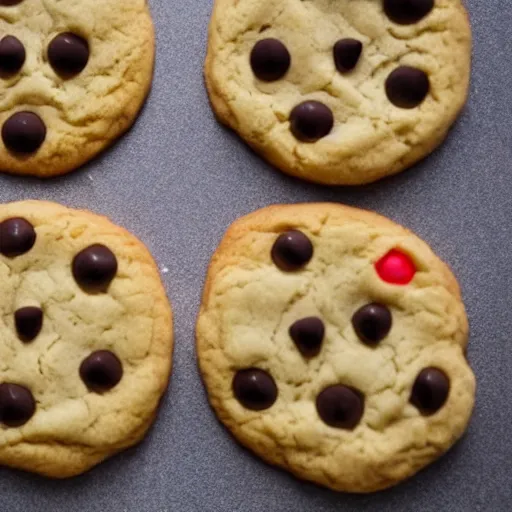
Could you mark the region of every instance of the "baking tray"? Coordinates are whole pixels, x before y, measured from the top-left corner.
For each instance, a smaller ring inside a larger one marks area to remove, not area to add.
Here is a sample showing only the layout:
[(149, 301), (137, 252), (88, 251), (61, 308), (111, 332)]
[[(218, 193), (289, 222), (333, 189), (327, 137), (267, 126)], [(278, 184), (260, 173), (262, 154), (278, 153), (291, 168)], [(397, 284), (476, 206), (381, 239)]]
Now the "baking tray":
[[(473, 26), (474, 42), (473, 76), (469, 104), (444, 145), (428, 159), (399, 176), (360, 188), (330, 188), (311, 185), (281, 175), (249, 150), (236, 136), (219, 126), (211, 113), (203, 84), (202, 69), (212, 0), (150, 1), (157, 32), (157, 62), (152, 94), (134, 129), (111, 150), (78, 172), (50, 181), (0, 176), (1, 202), (31, 198), (46, 199), (103, 213), (133, 232), (147, 244), (158, 263), (175, 313), (175, 348), (173, 377), (154, 427), (142, 445), (113, 458), (83, 476), (64, 481), (53, 481), (4, 468), (0, 468), (0, 512), (258, 512), (433, 511), (438, 512), (509, 511), (512, 507), (512, 316), (511, 312), (512, 266), (512, 61), (509, 55), (512, 41), (512, 11), (503, 0), (467, 0)], [(478, 380), (476, 407), (467, 435), (446, 456), (407, 482), (383, 493), (360, 496), (334, 493), (296, 479), (263, 463), (236, 443), (211, 412), (195, 363), (194, 325), (208, 261), (228, 225), (239, 216), (271, 203), (334, 201), (375, 210), (417, 232), (453, 268), (461, 283), (472, 330), (468, 354)]]

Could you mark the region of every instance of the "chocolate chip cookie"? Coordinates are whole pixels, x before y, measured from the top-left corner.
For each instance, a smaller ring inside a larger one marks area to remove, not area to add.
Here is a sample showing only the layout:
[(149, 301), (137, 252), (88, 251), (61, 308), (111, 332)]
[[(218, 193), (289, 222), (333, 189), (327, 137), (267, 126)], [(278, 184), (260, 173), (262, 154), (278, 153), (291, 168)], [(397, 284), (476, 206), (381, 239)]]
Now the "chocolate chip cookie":
[(154, 56), (154, 32), (146, 0), (119, 0), (62, 2), (57, 0), (2, 0), (0, 4), (0, 171), (46, 177), (67, 173), (82, 165), (108, 146), (132, 125), (149, 91), (152, 77)]
[(241, 218), (231, 226), (215, 254), (208, 273), (197, 328), (197, 348), (199, 364), (213, 410), (240, 442), (264, 459), (299, 476), (335, 490), (353, 492), (371, 492), (389, 487), (411, 476), (447, 451), (464, 433), (474, 405), (475, 380), (465, 356), (469, 328), (458, 285), (449, 268), (415, 234), (376, 214), (331, 203), (270, 207)]
[(259, 153), (277, 167), (288, 174), (314, 182), (329, 184), (363, 184), (402, 171), (430, 153), (442, 142), (466, 100), (470, 73), (471, 35), (467, 14), (460, 0), (282, 0), (216, 0), (210, 30), (205, 72), (211, 103), (219, 119), (237, 132)]
[(144, 245), (131, 234), (102, 217), (84, 211), (72, 210), (56, 204), (36, 201), (0, 205), (0, 280), (2, 321), (0, 325), (0, 464), (60, 478), (76, 475), (87, 470), (107, 457), (140, 441), (153, 421), (159, 401), (167, 385), (172, 359), (172, 314), (155, 263)]

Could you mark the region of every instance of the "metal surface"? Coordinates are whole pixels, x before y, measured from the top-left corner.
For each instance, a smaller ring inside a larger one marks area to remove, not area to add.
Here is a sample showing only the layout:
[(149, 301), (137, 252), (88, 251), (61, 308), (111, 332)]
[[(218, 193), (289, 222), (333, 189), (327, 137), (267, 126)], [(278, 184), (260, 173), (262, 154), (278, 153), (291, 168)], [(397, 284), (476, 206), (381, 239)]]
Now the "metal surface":
[[(467, 1), (474, 30), (474, 70), (469, 104), (444, 146), (413, 170), (371, 186), (353, 189), (316, 187), (286, 177), (271, 169), (236, 137), (215, 123), (203, 86), (202, 70), (211, 0), (150, 1), (157, 29), (158, 51), (153, 92), (135, 128), (112, 149), (84, 169), (63, 178), (46, 181), (0, 176), (0, 201), (30, 198), (46, 199), (103, 213), (133, 232), (147, 244), (157, 260), (174, 307), (176, 342), (172, 382), (154, 428), (141, 446), (112, 459), (82, 477), (66, 481), (52, 481), (4, 468), (0, 469), (0, 511), (168, 512), (246, 512), (443, 511), (506, 511), (512, 507), (512, 401), (511, 274), (512, 164), (512, 67), (509, 52), (512, 41), (512, 9), (505, 9), (503, 0)], [(451, 266), (460, 280), (472, 328), (469, 357), (478, 379), (477, 404), (468, 434), (449, 454), (415, 478), (387, 492), (365, 497), (336, 494), (299, 481), (261, 462), (234, 442), (211, 412), (195, 365), (194, 324), (208, 261), (228, 225), (240, 215), (272, 203), (333, 200), (378, 211), (414, 230)]]

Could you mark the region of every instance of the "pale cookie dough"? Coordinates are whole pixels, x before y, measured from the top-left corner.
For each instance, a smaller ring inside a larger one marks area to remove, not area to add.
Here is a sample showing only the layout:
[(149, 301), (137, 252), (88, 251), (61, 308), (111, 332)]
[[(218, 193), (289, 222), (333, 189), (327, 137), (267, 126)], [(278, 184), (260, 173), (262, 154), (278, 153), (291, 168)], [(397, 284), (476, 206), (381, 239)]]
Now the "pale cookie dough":
[(430, 153), (442, 142), (466, 100), (470, 74), (471, 32), (467, 14), (460, 0), (283, 0), (216, 0), (210, 27), (205, 73), (211, 103), (219, 119), (233, 129), (260, 154), (285, 173), (317, 183), (351, 185), (367, 183), (402, 171)]
[(197, 328), (197, 350), (199, 363), (212, 407), (237, 440), (264, 459), (302, 477), (335, 490), (353, 492), (371, 492), (389, 487), (411, 476), (447, 451), (463, 435), (474, 405), (475, 380), (464, 354), (469, 330), (458, 284), (448, 267), (436, 257), (428, 246), (411, 232), (376, 214), (331, 203), (270, 207), (241, 218), (231, 226), (215, 254), (209, 268)]
[(152, 423), (170, 374), (173, 342), (171, 310), (154, 261), (148, 251), (139, 240), (104, 217), (46, 202), (27, 201), (0, 205), (0, 464), (59, 478), (80, 474), (110, 456), (140, 441)]
[(0, 8), (0, 171), (18, 174), (46, 177), (63, 174), (76, 169), (111, 144), (131, 127), (149, 91), (152, 79), (154, 58), (154, 29), (146, 0), (1, 0)]

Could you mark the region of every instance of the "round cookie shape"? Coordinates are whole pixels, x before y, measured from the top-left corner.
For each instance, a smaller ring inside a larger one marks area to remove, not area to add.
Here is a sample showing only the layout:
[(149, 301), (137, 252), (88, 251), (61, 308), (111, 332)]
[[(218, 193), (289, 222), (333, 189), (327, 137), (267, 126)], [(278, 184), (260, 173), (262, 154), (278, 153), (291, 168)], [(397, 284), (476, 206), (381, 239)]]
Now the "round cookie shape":
[[(445, 453), (464, 434), (474, 405), (475, 379), (465, 355), (468, 338), (468, 325), (459, 287), (451, 271), (421, 239), (397, 224), (374, 213), (333, 203), (270, 206), (241, 218), (231, 225), (213, 256), (206, 279), (196, 330), (198, 363), (213, 410), (238, 441), (266, 461), (286, 469), (297, 476), (339, 491), (372, 493), (404, 481)], [(287, 266), (278, 266), (271, 255), (278, 239), (285, 240), (289, 233), (300, 233), (315, 250), (307, 252), (306, 264), (291, 272)], [(415, 277), (404, 282), (403, 264)], [(379, 262), (385, 270), (380, 276), (377, 270)]]
[(0, 205), (0, 313), (4, 320), (0, 326), (0, 428), (0, 464), (57, 478), (71, 477), (86, 471), (107, 458), (141, 441), (154, 420), (171, 371), (173, 339), (171, 309), (155, 262), (142, 242), (125, 230), (99, 215), (43, 201), (26, 201)]
[(154, 29), (147, 0), (111, 0), (104, 2), (81, 0), (73, 2), (43, 2), (39, 0), (26, 0), (19, 2), (3, 2), (4, 17), (0, 17), (0, 103), (0, 125), (2, 132), (0, 143), (0, 172), (22, 175), (32, 175), (43, 178), (65, 174), (79, 168), (111, 145), (132, 126), (149, 92), (152, 80), (155, 50)]
[(471, 29), (462, 0), (311, 0), (261, 1), (256, 4), (253, 0), (215, 0), (210, 26), (205, 71), (206, 83), (212, 107), (219, 120), (238, 133), (255, 151), (281, 171), (308, 181), (331, 185), (355, 185), (369, 183), (405, 170), (435, 150), (444, 140), (467, 100), (471, 65)]

